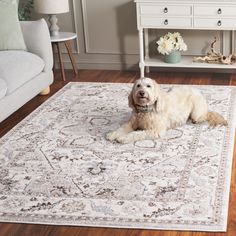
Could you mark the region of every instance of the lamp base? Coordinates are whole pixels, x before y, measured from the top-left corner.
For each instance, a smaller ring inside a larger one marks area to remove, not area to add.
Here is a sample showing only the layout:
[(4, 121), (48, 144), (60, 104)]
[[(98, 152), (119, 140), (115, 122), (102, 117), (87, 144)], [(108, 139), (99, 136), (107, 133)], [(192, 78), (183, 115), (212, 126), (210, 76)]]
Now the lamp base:
[(59, 26), (57, 24), (58, 20), (56, 16), (57, 15), (50, 15), (49, 18), (50, 26), (49, 28), (51, 37), (52, 36), (57, 36), (59, 33)]

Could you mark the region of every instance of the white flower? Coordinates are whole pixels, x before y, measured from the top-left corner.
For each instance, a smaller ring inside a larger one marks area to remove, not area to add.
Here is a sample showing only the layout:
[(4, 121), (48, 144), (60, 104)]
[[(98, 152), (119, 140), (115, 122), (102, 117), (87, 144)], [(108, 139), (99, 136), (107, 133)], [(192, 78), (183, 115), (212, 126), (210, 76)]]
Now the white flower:
[(157, 41), (158, 46), (157, 50), (158, 48), (159, 53), (164, 54), (162, 55), (168, 54), (172, 51), (176, 50), (179, 51), (186, 51), (187, 49), (187, 45), (185, 44), (183, 39), (179, 32), (176, 32), (172, 33), (168, 32), (167, 34), (159, 39), (159, 41)]
[(173, 49), (173, 44), (171, 40), (167, 40), (162, 37), (158, 40), (160, 41), (157, 41), (158, 46), (157, 50), (158, 48), (159, 53), (163, 54), (163, 55), (167, 54), (168, 55)]
[(183, 37), (179, 38), (177, 43), (176, 44), (176, 50), (182, 51), (186, 51), (187, 50), (187, 46), (184, 42), (182, 38)]
[(180, 52), (181, 51), (186, 51), (187, 50), (187, 46), (182, 39), (178, 44)]
[(166, 38), (169, 39), (170, 39), (174, 42), (173, 43), (177, 41), (178, 41), (178, 39), (182, 38), (180, 34), (180, 33), (177, 32), (173, 33), (168, 32), (168, 34), (166, 34)]
[[(180, 38), (181, 37), (182, 38), (182, 37), (179, 32), (174, 32), (174, 33), (172, 33), (172, 34), (175, 38)], [(171, 34), (171, 33), (170, 34)]]

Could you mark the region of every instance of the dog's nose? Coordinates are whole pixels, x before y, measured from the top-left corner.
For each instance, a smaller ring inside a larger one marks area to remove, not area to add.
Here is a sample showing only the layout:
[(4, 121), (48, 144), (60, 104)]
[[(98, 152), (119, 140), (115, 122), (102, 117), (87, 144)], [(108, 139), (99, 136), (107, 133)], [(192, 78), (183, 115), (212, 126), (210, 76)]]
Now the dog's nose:
[(142, 98), (145, 94), (145, 92), (143, 91), (139, 91), (139, 94)]

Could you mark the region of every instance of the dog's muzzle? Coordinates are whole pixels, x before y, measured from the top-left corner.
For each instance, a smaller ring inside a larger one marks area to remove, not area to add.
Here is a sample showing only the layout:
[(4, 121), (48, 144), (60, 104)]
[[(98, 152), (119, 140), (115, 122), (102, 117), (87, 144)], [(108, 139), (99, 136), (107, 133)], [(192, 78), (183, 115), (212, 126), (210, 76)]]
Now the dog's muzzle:
[(138, 92), (138, 95), (142, 98), (144, 98), (145, 94), (145, 92), (141, 90), (141, 91)]

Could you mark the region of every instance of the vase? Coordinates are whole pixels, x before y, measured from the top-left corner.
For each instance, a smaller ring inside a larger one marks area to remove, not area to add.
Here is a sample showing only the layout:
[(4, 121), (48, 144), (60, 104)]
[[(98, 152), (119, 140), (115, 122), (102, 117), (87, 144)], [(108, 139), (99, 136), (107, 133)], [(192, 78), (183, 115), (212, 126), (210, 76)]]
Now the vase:
[(171, 64), (177, 63), (181, 61), (181, 52), (179, 51), (172, 51), (169, 55), (165, 55), (164, 58), (164, 62), (169, 63), (173, 63)]

